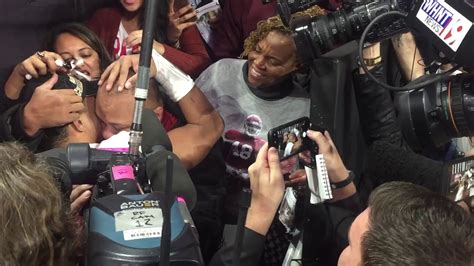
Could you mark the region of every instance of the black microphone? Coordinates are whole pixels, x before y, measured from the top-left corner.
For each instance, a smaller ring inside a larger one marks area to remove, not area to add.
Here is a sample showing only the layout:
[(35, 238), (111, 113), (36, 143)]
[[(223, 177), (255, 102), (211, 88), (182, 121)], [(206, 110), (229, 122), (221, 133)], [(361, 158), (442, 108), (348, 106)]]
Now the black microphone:
[(194, 208), (197, 199), (196, 190), (192, 181), (186, 169), (175, 154), (169, 151), (164, 150), (160, 150), (149, 154), (146, 158), (146, 168), (147, 176), (149, 177), (153, 191), (164, 191), (166, 183), (166, 162), (169, 155), (174, 159), (173, 167), (172, 192), (175, 194), (184, 198), (187, 204), (188, 209), (191, 210)]
[(377, 186), (390, 181), (404, 181), (420, 185), (438, 193), (445, 194), (447, 190), (448, 174), (447, 167), (441, 162), (435, 161), (413, 152), (383, 141), (375, 141), (369, 148), (367, 156), (367, 161), (364, 172), (367, 177)]
[(143, 109), (142, 122), (143, 120), (142, 126), (143, 132), (142, 143), (141, 147), (144, 154), (148, 154), (158, 149), (159, 150), (163, 149), (165, 150), (172, 151), (172, 145), (167, 133), (161, 123), (158, 119), (156, 115), (153, 111), (148, 109)]
[(166, 161), (169, 155), (174, 159), (173, 167), (172, 192), (177, 195), (183, 197), (186, 201), (188, 209), (191, 210), (194, 208), (197, 198), (196, 194), (196, 190), (187, 170), (183, 165), (180, 160), (172, 151), (172, 144), (166, 132), (153, 111), (144, 108), (142, 117), (143, 121), (142, 125), (143, 127), (142, 151), (146, 156), (146, 163), (145, 161), (147, 175), (150, 180), (153, 191), (164, 191), (166, 183)]

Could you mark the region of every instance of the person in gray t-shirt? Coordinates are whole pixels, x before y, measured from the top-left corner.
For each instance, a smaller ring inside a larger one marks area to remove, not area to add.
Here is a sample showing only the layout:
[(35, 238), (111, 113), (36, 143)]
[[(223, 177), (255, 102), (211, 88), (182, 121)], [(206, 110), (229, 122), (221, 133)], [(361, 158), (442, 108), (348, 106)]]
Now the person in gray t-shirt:
[[(227, 197), (225, 205), (227, 215), (230, 215), (230, 221), (237, 216), (237, 199), (242, 186), (248, 182), (248, 167), (255, 161), (257, 153), (267, 140), (267, 134), (270, 129), (305, 116), (309, 116), (310, 110), (310, 97), (306, 90), (299, 83), (295, 72), (300, 66), (296, 54), (296, 47), (291, 35), (291, 30), (283, 26), (279, 17), (272, 17), (260, 23), (256, 31), (252, 32), (244, 45), (246, 49), (244, 53), (248, 56), (248, 60), (230, 59), (222, 59), (211, 66), (201, 74), (196, 83), (207, 97), (209, 101), (222, 117), (225, 125), (224, 134), (224, 155), (227, 172), (231, 177), (227, 186)], [(276, 265), (281, 264), (288, 245), (289, 236), (285, 233), (282, 225), (275, 219), (274, 228), (269, 235), (263, 256), (266, 264)], [(303, 170), (292, 173), (298, 159), (294, 157), (282, 164), (284, 173), (291, 173), (290, 178), (297, 177), (301, 181), (305, 181)]]
[(260, 148), (267, 140), (267, 132), (272, 128), (304, 116), (309, 116), (310, 108), (310, 101), (309, 94), (296, 83), (293, 73), (300, 67), (296, 54), (296, 47), (291, 36), (291, 31), (282, 25), (281, 20), (277, 17), (271, 17), (265, 21), (261, 22), (257, 30), (252, 33), (246, 41), (246, 53), (248, 60), (230, 59), (222, 59), (211, 66), (200, 75), (196, 82), (214, 107), (223, 117), (225, 125), (224, 135), (225, 147), (224, 155), (226, 160), (227, 171), (233, 176), (239, 176), (245, 179), (248, 178), (247, 169), (255, 160), (255, 156)]

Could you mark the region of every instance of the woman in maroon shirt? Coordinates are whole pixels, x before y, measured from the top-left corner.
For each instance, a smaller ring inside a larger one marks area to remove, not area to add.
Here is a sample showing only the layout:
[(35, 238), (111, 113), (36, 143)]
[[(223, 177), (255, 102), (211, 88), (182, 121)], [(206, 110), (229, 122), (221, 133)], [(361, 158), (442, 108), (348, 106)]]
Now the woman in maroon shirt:
[[(170, 0), (168, 1), (159, 1), (159, 5), (157, 19), (157, 27), (155, 33), (154, 49), (180, 69), (194, 78), (197, 78), (201, 72), (207, 68), (211, 62), (197, 27), (195, 26), (196, 14), (191, 6), (185, 1), (179, 0)], [(116, 6), (97, 10), (88, 23), (89, 28), (91, 29), (98, 35), (114, 58), (118, 58), (122, 55), (134, 53), (138, 53), (142, 37), (142, 32), (144, 17), (144, 0), (120, 0)]]

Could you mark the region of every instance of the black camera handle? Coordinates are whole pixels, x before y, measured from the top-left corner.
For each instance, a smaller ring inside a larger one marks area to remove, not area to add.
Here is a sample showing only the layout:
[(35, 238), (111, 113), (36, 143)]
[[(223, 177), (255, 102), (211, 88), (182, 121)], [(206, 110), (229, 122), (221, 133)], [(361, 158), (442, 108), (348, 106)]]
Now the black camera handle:
[(248, 188), (243, 188), (241, 192), (239, 203), (239, 213), (238, 218), (235, 235), (235, 247), (233, 251), (232, 262), (232, 266), (237, 266), (241, 265), (240, 262), (240, 257), (242, 249), (243, 239), (244, 234), (245, 230), (245, 225), (248, 209), (250, 205), (251, 199), (251, 195), (252, 191)]

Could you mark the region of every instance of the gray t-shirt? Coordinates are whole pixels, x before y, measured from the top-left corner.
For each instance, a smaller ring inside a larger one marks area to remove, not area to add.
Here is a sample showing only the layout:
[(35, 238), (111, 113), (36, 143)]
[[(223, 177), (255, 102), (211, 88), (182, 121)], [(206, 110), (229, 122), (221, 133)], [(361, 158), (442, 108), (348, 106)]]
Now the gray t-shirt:
[(225, 145), (224, 153), (227, 169), (232, 174), (247, 178), (247, 169), (255, 160), (256, 154), (260, 148), (267, 140), (267, 133), (270, 129), (304, 116), (309, 116), (310, 108), (310, 99), (307, 93), (299, 89), (295, 89), (286, 97), (276, 100), (267, 100), (257, 97), (250, 89), (244, 79), (243, 67), (247, 60), (229, 59), (222, 59), (211, 66), (202, 73), (196, 81), (196, 85), (201, 89), (215, 109), (220, 113), (225, 123), (224, 138)]

